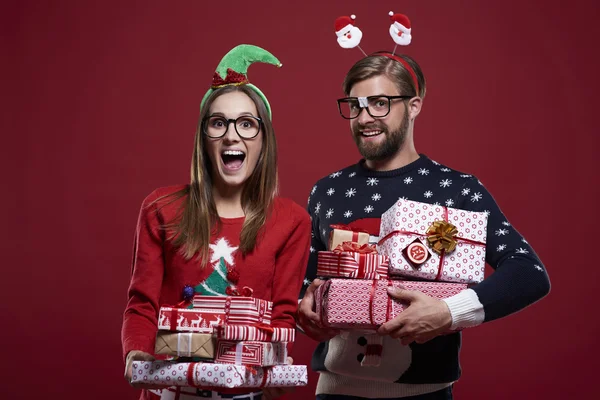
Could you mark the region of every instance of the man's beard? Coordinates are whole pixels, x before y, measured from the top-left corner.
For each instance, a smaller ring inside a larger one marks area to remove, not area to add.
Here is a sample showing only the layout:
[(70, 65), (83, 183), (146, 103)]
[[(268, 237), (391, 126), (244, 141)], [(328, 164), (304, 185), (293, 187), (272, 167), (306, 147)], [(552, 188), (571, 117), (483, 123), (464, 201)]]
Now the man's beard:
[[(408, 112), (405, 112), (403, 119), (398, 129), (388, 132), (386, 125), (376, 119), (372, 124), (365, 125), (357, 124), (352, 130), (354, 139), (360, 153), (366, 160), (377, 161), (385, 160), (396, 154), (403, 147), (407, 134), (409, 125)], [(375, 144), (363, 141), (361, 131), (365, 129), (373, 129), (382, 131), (381, 135), (385, 135), (383, 143), (379, 144)]]

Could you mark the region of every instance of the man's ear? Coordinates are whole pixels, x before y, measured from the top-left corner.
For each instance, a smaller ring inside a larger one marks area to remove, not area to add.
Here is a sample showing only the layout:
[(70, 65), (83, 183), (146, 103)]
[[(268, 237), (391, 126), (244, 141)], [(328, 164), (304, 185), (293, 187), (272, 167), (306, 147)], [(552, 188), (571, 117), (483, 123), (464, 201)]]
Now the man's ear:
[(409, 118), (410, 120), (414, 120), (419, 114), (420, 113), (423, 101), (420, 97), (414, 97), (408, 101), (408, 104), (407, 109), (409, 113)]

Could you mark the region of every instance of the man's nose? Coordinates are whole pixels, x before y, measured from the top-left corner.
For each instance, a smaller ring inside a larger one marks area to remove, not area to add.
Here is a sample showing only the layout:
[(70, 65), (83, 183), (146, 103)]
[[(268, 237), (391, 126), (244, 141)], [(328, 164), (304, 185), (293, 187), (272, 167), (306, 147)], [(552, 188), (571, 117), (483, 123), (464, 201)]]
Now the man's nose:
[(374, 119), (368, 112), (367, 108), (365, 107), (361, 107), (359, 111), (359, 114), (357, 118), (359, 123), (362, 125), (366, 125), (366, 124), (374, 121)]

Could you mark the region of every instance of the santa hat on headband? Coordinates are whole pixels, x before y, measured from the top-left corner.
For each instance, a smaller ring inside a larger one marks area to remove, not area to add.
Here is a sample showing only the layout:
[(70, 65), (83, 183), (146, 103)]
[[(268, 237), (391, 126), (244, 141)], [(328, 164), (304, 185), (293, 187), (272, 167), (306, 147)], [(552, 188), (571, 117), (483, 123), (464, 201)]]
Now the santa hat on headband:
[(348, 31), (349, 30), (354, 26), (353, 23), (356, 18), (355, 14), (350, 16), (351, 17), (345, 16), (340, 17), (335, 20), (335, 32), (338, 37), (344, 34), (344, 32)]

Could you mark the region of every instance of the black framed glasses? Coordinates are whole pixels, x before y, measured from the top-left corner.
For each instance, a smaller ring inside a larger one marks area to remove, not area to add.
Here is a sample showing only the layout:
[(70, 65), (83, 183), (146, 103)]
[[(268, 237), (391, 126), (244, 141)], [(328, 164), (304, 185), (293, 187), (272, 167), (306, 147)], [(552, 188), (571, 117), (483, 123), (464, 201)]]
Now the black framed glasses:
[(233, 122), (236, 133), (243, 139), (251, 139), (257, 136), (261, 129), (262, 121), (260, 118), (248, 115), (243, 115), (235, 119), (228, 119), (222, 116), (209, 116), (204, 119), (203, 124), (203, 131), (208, 137), (216, 139), (223, 137), (227, 132), (231, 123)]
[(409, 99), (415, 96), (394, 96), (378, 95), (380, 96), (356, 97), (350, 97), (342, 98), (337, 100), (339, 112), (342, 117), (346, 119), (353, 119), (358, 117), (364, 107), (372, 118), (381, 118), (387, 116), (391, 109), (391, 104), (394, 99)]

